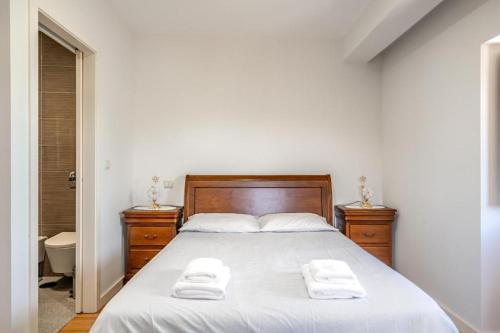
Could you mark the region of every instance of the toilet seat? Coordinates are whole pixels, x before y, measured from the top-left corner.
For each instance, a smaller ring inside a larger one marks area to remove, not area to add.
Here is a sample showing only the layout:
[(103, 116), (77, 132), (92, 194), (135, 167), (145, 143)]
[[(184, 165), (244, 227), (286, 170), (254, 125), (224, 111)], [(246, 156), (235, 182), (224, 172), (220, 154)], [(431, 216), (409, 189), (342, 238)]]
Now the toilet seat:
[(76, 244), (76, 232), (62, 232), (50, 238), (45, 241), (45, 248), (63, 249), (68, 248), (74, 248)]

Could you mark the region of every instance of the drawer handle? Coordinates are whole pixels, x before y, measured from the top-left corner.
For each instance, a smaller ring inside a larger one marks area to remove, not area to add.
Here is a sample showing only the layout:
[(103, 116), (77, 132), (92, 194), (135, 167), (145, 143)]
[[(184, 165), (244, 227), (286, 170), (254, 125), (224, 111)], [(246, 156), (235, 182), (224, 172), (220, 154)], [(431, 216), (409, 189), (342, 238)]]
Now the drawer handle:
[(157, 238), (157, 234), (151, 234), (153, 235), (147, 234), (145, 234), (144, 237), (145, 239), (152, 240)]
[(375, 236), (375, 233), (373, 232), (370, 233), (364, 232), (363, 235), (368, 238), (371, 238)]
[(149, 259), (151, 258), (148, 257), (144, 258), (145, 263), (146, 262), (149, 262), (151, 260)]

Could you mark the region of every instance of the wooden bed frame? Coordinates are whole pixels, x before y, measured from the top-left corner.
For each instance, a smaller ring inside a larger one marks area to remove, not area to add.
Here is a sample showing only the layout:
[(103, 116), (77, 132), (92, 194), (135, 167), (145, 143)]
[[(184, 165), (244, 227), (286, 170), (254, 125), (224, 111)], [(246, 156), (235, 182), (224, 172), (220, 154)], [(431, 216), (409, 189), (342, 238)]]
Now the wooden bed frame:
[(235, 213), (250, 214), (258, 216), (271, 213), (292, 213), (303, 212), (314, 213), (325, 217), (328, 223), (332, 224), (333, 219), (332, 208), (333, 203), (332, 192), (332, 184), (330, 175), (187, 175), (185, 182), (184, 214), (185, 220), (197, 213)]

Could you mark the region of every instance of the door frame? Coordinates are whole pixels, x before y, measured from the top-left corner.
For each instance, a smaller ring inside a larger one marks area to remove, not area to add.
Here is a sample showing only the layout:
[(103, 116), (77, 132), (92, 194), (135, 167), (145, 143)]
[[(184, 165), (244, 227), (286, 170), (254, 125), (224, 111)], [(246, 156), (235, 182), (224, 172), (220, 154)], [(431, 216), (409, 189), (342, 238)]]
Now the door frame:
[(93, 313), (98, 311), (99, 297), (97, 226), (96, 160), (95, 67), (96, 51), (91, 47), (37, 6), (32, 5), (30, 9), (29, 46), (30, 86), (30, 232), (30, 301), (32, 328), (35, 332), (37, 328), (38, 296), (38, 200), (39, 196), (38, 137), (38, 37), (39, 25), (41, 24), (69, 44), (78, 48), (77, 57), (77, 85), (76, 158), (77, 184), (76, 232), (77, 230), (76, 251), (75, 288), (75, 312)]

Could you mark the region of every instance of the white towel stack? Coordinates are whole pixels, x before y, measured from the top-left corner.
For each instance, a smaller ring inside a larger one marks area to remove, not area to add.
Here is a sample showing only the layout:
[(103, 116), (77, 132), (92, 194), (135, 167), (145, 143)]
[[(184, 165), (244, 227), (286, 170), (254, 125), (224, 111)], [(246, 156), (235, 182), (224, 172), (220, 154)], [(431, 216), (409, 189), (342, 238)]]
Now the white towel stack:
[(336, 260), (313, 260), (308, 264), (303, 265), (302, 271), (307, 288), (310, 297), (316, 299), (336, 299), (361, 298), (366, 296), (366, 292), (359, 282), (356, 276), (345, 262)]
[(178, 298), (199, 299), (207, 299), (216, 300), (223, 299), (225, 296), (226, 287), (230, 278), (230, 271), (229, 267), (224, 266), (221, 260), (213, 258), (199, 258), (191, 261), (181, 275), (173, 287), (173, 296)]

